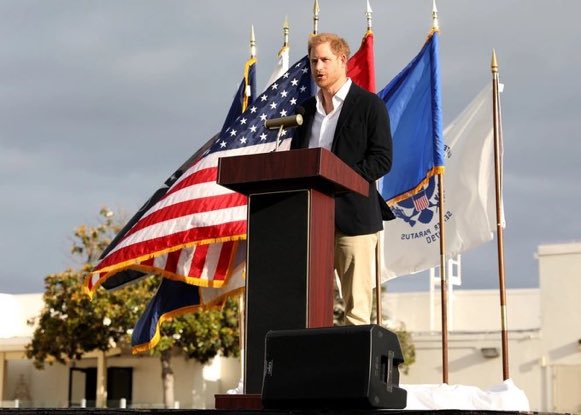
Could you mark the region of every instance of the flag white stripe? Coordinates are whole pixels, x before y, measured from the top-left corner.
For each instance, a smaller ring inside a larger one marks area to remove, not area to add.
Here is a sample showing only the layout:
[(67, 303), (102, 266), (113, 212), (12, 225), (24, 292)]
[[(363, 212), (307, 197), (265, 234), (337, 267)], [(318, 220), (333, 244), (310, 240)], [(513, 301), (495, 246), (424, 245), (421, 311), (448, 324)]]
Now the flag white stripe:
[(195, 247), (182, 248), (180, 254), (176, 268), (176, 273), (182, 275), (188, 275), (190, 270), (195, 250)]
[(165, 269), (165, 268), (167, 261), (168, 254), (166, 252), (165, 254), (158, 256), (154, 258), (154, 267), (161, 269)]
[(161, 200), (152, 207), (143, 218), (145, 218), (155, 212), (178, 203), (187, 202), (214, 196), (220, 196), (233, 193), (233, 191), (225, 187), (218, 185), (214, 182), (208, 182), (196, 184), (175, 192)]
[(209, 280), (214, 277), (220, 257), (221, 251), (223, 244), (219, 243), (220, 244), (211, 244), (208, 248), (206, 256), (205, 262), (202, 273), (199, 278)]

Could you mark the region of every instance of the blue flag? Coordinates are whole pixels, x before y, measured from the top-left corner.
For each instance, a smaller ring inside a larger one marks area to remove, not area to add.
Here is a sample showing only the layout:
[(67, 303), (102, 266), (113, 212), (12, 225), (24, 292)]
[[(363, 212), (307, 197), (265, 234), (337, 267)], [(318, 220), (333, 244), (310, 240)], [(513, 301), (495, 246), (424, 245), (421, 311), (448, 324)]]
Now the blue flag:
[(160, 326), (166, 320), (195, 310), (200, 303), (200, 295), (198, 286), (190, 285), (180, 281), (169, 280), (164, 278), (154, 296), (148, 304), (144, 312), (139, 319), (134, 328), (131, 341), (134, 353), (148, 350), (158, 343), (160, 335)]
[(438, 33), (434, 32), (429, 38), (420, 52), (378, 95), (386, 104), (389, 113), (393, 144), (393, 161), (391, 171), (380, 181), (380, 193), (390, 206), (420, 191), (432, 176), (444, 170), (444, 144), (443, 140), (438, 51)]

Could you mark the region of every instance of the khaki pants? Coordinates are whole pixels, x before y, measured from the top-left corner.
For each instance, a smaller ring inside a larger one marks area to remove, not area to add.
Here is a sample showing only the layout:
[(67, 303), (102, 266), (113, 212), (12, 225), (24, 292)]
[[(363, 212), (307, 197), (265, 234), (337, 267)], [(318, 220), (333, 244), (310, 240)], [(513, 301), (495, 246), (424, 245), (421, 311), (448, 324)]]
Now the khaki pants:
[(370, 324), (372, 305), (372, 282), (376, 265), (375, 257), (378, 240), (378, 233), (374, 234), (353, 236), (346, 236), (336, 229), (335, 238), (335, 257), (334, 264), (340, 280), (342, 296), (345, 303), (345, 324), (352, 325)]

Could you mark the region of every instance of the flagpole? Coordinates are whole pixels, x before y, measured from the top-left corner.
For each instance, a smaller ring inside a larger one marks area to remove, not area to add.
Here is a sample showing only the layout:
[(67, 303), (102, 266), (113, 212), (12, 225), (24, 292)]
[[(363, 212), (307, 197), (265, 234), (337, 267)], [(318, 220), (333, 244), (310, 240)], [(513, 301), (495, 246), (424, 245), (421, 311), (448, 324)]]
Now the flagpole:
[(373, 26), (372, 23), (372, 17), (373, 11), (370, 5), (370, 4), (369, 0), (367, 0), (366, 12), (367, 26), (367, 31), (371, 31)]
[(313, 13), (313, 35), (316, 35), (318, 32), (319, 14), (320, 10), (318, 0), (314, 0)]
[(492, 78), (493, 110), (494, 153), (495, 173), (496, 216), (497, 218), (497, 239), (498, 261), (501, 319), (502, 354), (503, 372), (503, 380), (509, 379), (508, 353), (508, 339), (507, 318), (506, 297), (504, 255), (504, 243), (502, 219), (501, 164), (501, 152), (502, 128), (500, 120), (499, 78), (498, 65), (495, 52), (493, 49), (491, 66)]
[[(441, 319), (442, 341), (442, 377), (443, 383), (448, 383), (448, 297), (448, 286), (447, 271), (445, 249), (445, 233), (444, 210), (444, 172), (438, 173), (438, 189), (439, 199), (438, 206), (439, 210), (440, 256), (441, 306)], [(439, 31), (436, 2), (433, 0), (432, 19), (432, 32)]]
[[(381, 272), (382, 266), (381, 262), (382, 242), (381, 234), (379, 232), (378, 240), (376, 246), (375, 258), (376, 260), (376, 290), (375, 294), (376, 304), (376, 321), (377, 325), (382, 325), (382, 299), (381, 276)], [(373, 11), (370, 5), (369, 0), (367, 0), (366, 11), (365, 15), (367, 23), (367, 32), (370, 32), (372, 29), (372, 17)]]
[(283, 48), (287, 48), (289, 45), (289, 29), (288, 16), (285, 16), (285, 19), (283, 25)]
[(438, 188), (439, 200), (438, 204), (439, 212), (440, 254), (441, 305), (442, 348), (442, 366), (443, 370), (442, 375), (443, 383), (448, 383), (448, 314), (447, 310), (448, 306), (447, 296), (448, 290), (448, 282), (447, 278), (445, 252), (445, 234), (444, 211), (444, 173), (438, 173)]
[[(243, 384), (245, 369), (245, 348), (244, 350), (245, 343), (246, 321), (245, 290), (239, 297), (239, 321), (240, 327), (239, 332), (241, 367), (241, 378)], [(250, 51), (250, 59), (256, 59), (256, 43), (254, 25), (251, 25), (251, 29), (249, 45)], [(249, 95), (250, 87), (248, 84), (244, 92), (244, 97), (242, 107), (242, 114), (246, 110), (249, 100), (253, 98)], [(245, 76), (249, 76), (246, 73)]]

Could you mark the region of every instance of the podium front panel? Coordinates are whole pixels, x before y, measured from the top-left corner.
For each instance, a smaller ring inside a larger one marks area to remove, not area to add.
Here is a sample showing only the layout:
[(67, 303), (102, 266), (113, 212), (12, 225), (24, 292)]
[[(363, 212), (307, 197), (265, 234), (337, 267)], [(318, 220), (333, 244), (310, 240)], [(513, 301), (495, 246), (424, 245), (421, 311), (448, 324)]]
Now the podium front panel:
[(251, 236), (248, 241), (246, 307), (246, 334), (245, 393), (260, 393), (262, 386), (265, 340), (266, 333), (270, 330), (281, 329), (299, 329), (308, 327), (308, 292), (309, 230), (310, 194), (308, 190), (292, 191), (250, 195), (248, 201), (248, 234)]

